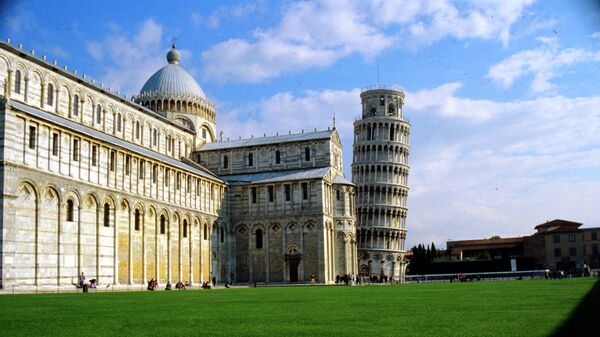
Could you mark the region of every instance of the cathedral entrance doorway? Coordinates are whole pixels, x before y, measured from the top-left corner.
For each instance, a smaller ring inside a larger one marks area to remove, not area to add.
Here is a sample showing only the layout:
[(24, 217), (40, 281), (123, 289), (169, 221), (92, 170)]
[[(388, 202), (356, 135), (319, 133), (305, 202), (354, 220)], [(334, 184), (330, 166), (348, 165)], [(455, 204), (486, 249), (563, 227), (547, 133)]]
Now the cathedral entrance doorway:
[(290, 283), (291, 282), (298, 282), (298, 274), (299, 260), (293, 260), (295, 261), (290, 261), (289, 266)]
[(295, 248), (290, 248), (287, 254), (285, 254), (285, 258), (288, 270), (287, 269), (288, 275), (288, 279), (287, 277), (288, 282), (299, 282), (299, 268), (302, 257), (302, 254)]

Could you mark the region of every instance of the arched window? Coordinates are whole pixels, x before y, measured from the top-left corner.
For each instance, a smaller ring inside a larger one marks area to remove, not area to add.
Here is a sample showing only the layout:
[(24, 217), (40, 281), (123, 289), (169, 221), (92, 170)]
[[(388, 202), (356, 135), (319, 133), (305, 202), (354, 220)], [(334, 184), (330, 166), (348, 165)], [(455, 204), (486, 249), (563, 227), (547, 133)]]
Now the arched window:
[(263, 247), (263, 234), (262, 229), (257, 229), (255, 234), (256, 236), (256, 249), (262, 249)]
[(186, 219), (184, 219), (183, 222), (183, 237), (186, 238), (188, 233), (187, 234), (188, 230), (188, 224)]
[(78, 116), (79, 110), (79, 97), (78, 95), (74, 95), (73, 102), (73, 106), (72, 113), (74, 116)]
[(16, 70), (15, 75), (14, 92), (18, 94), (22, 93), (21, 92), (21, 85), (22, 77), (21, 72), (20, 70)]
[(310, 149), (309, 147), (305, 147), (305, 161), (310, 161)]
[(137, 231), (141, 230), (140, 229), (140, 213), (139, 209), (137, 209), (135, 210), (134, 221), (134, 229)]
[(166, 139), (167, 145), (167, 151), (171, 151), (171, 136), (169, 135), (168, 134)]
[(153, 132), (153, 145), (156, 146), (158, 142), (158, 134), (156, 129), (154, 129)]
[(208, 228), (207, 224), (204, 224), (203, 232), (203, 236), (204, 240), (207, 240), (208, 238)]
[(107, 203), (105, 203), (104, 206), (104, 227), (110, 227), (110, 205)]
[(220, 230), (220, 242), (223, 243), (225, 238), (225, 232), (223, 227), (221, 227)]
[(96, 122), (97, 124), (101, 124), (102, 122), (102, 109), (100, 105), (97, 105), (96, 112)]
[(165, 234), (166, 230), (166, 220), (164, 215), (161, 215), (160, 220), (160, 234)]
[(136, 139), (139, 139), (140, 137), (140, 124), (138, 120), (136, 123)]
[(385, 104), (385, 98), (382, 94), (380, 97), (380, 102), (378, 103), (382, 106), (386, 105)]
[(49, 83), (47, 87), (47, 105), (53, 105), (54, 97), (54, 88), (52, 83)]
[(253, 153), (249, 153), (248, 156), (248, 166), (253, 166)]
[(67, 202), (67, 208), (66, 221), (70, 222), (74, 221), (74, 205), (73, 200), (69, 199)]
[(119, 132), (121, 131), (121, 127), (122, 117), (120, 113), (118, 114), (117, 115), (117, 121), (116, 119), (117, 131)]
[(223, 160), (223, 168), (227, 169), (229, 165), (229, 160), (228, 155), (224, 155)]

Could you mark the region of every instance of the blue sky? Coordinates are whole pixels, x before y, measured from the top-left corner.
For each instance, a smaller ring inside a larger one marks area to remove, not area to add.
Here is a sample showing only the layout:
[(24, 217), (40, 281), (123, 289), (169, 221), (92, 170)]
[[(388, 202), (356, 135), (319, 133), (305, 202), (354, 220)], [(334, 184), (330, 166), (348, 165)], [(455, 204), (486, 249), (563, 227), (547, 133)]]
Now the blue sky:
[(218, 128), (225, 138), (327, 128), (335, 111), (344, 146), (345, 173), (350, 176), (353, 119), (360, 114), (359, 91), (378, 82), (382, 84), (402, 86), (406, 93), (405, 116), (412, 121), (408, 232), (407, 247), (420, 242), (434, 242), (442, 247), (445, 240), (530, 234), (536, 224), (556, 218), (583, 222), (587, 227), (600, 226), (600, 16), (600, 4), (596, 1), (473, 0), (467, 1), (436, 0), (432, 1), (386, 0), (266, 1), (249, 2), (231, 1), (135, 1), (20, 1), (0, 6), (0, 36), (44, 56), (129, 95), (137, 93), (147, 78), (166, 62), (164, 58), (174, 38), (183, 54), (182, 65), (192, 73), (217, 107)]

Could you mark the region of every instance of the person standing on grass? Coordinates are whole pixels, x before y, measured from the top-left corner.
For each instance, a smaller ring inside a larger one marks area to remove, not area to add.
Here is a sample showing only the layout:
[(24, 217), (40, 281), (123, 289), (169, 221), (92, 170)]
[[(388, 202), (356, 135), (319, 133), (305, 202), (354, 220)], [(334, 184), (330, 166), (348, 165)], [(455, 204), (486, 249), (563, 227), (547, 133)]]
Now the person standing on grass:
[(83, 272), (82, 271), (79, 277), (79, 287), (83, 287), (85, 281), (85, 277)]
[(216, 278), (214, 275), (212, 278), (213, 287), (216, 287)]

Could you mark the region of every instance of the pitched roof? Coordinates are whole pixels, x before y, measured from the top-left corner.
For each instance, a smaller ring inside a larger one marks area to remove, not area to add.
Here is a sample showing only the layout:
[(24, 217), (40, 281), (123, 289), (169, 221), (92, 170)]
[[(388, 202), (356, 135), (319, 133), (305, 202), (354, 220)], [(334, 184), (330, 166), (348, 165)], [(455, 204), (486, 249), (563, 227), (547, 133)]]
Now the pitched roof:
[(267, 172), (248, 174), (221, 176), (221, 178), (232, 185), (245, 184), (256, 184), (271, 183), (289, 181), (320, 179), (324, 178), (331, 168), (329, 167), (319, 167), (321, 168), (304, 169)]
[(554, 227), (561, 226), (567, 226), (571, 227), (572, 226), (579, 227), (583, 225), (582, 223), (570, 221), (559, 219), (555, 219), (551, 221), (547, 221), (547, 222), (536, 226), (535, 229)]
[(319, 131), (275, 136), (265, 137), (261, 137), (237, 140), (225, 142), (209, 143), (203, 146), (200, 150), (200, 152), (226, 149), (243, 147), (247, 147), (264, 145), (284, 143), (305, 141), (331, 138), (336, 131), (333, 129), (331, 130)]
[(7, 104), (36, 117), (88, 136), (114, 145), (130, 151), (156, 160), (195, 174), (221, 182), (224, 181), (218, 177), (189, 164), (138, 145), (88, 127), (64, 118), (13, 100), (8, 100)]

